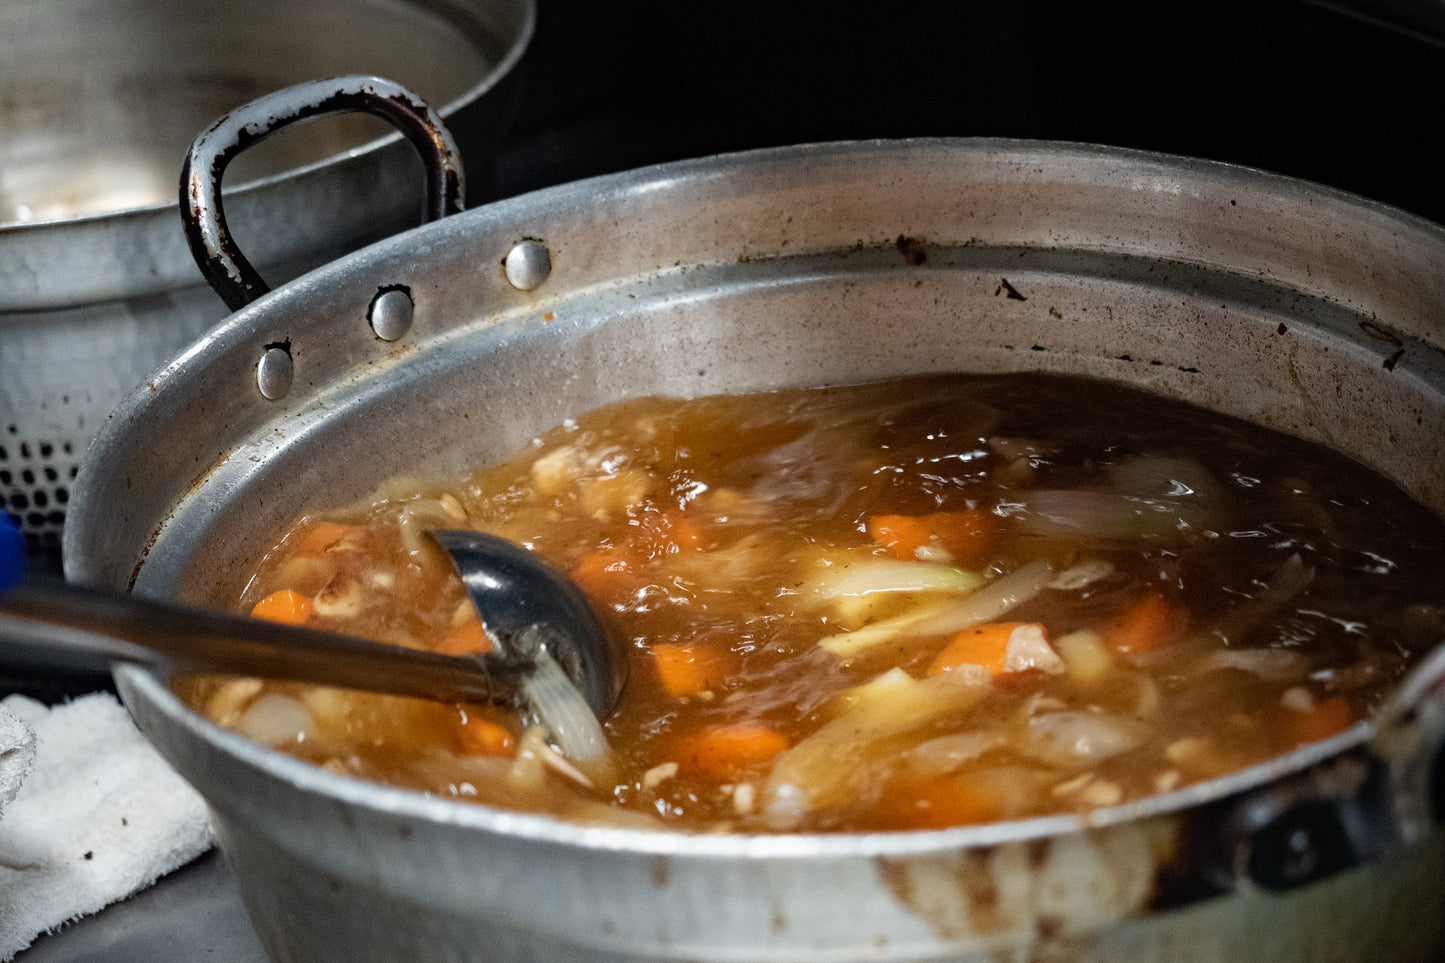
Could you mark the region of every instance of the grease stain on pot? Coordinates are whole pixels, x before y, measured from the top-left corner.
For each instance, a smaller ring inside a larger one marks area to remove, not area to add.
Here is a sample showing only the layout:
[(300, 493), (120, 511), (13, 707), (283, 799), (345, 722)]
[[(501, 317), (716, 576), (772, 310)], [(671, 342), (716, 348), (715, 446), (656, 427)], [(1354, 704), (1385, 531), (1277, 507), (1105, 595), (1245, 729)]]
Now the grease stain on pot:
[(1026, 301), (1028, 298), (1020, 293), (1007, 279), (1001, 277), (999, 286), (996, 288), (995, 295), (1001, 294), (1005, 294), (1008, 300)]
[(671, 881), (672, 871), (671, 858), (665, 855), (653, 855), (649, 862), (649, 869), (652, 883), (655, 888), (662, 889), (666, 888)]
[(996, 847), (984, 847), (923, 858), (878, 858), (879, 877), (897, 899), (931, 927), (939, 938), (954, 942), (1001, 932), (1010, 928), (1010, 921), (1001, 904), (999, 855)]
[(900, 234), (895, 241), (895, 247), (903, 256), (907, 264), (911, 266), (922, 266), (927, 260), (927, 253), (923, 241), (919, 239)]
[(1360, 328), (1370, 339), (1398, 346), (1402, 345), (1400, 338), (1392, 332), (1375, 322), (1366, 320), (1359, 323)]
[(1076, 946), (1080, 939), (1147, 910), (1154, 893), (1156, 876), (1172, 851), (1173, 828), (1166, 823), (1121, 824), (1062, 836), (904, 858), (880, 857), (876, 862), (880, 879), (897, 901), (957, 952), (1030, 948), (1037, 953), (1050, 947)]

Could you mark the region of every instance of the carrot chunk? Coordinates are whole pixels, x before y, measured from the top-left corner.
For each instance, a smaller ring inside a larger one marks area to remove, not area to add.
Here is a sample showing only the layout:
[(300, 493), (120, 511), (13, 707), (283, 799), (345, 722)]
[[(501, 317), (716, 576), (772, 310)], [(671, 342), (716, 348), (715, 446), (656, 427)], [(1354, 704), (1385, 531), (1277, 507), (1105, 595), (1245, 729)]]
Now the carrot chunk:
[(251, 612), (251, 617), (286, 625), (301, 626), (308, 620), (313, 608), (313, 599), (289, 589), (282, 589), (272, 593), (256, 603)]
[(493, 643), (478, 619), (468, 619), (452, 628), (436, 647), (435, 651), (441, 654), (454, 656), (485, 653), (492, 650)]
[(1303, 712), (1290, 710), (1288, 714), (1290, 731), (1297, 744), (1321, 741), (1347, 729), (1356, 722), (1356, 714), (1347, 698), (1338, 695), (1317, 702), (1309, 709)]
[(678, 763), (684, 770), (719, 779), (735, 778), (742, 771), (764, 764), (789, 747), (785, 736), (775, 730), (756, 723), (744, 722), (708, 728), (684, 738), (679, 745)]
[(690, 696), (722, 686), (728, 675), (725, 654), (714, 649), (698, 645), (670, 644), (656, 644), (651, 649), (656, 669), (664, 687), (669, 694), (676, 697)]
[(646, 525), (654, 543), (654, 550), (659, 554), (667, 555), (687, 551), (699, 550), (705, 547), (702, 531), (694, 521), (679, 511), (664, 511), (650, 516)]
[(1006, 673), (1008, 643), (1014, 631), (1022, 626), (1036, 623), (1007, 622), (1003, 623), (987, 623), (962, 630), (953, 639), (934, 659), (927, 669), (927, 675), (935, 676), (967, 664), (983, 666), (995, 677)]
[(516, 741), (512, 733), (503, 726), (482, 717), (463, 712), (457, 731), (458, 747), (460, 752), (466, 755), (503, 757), (510, 758), (515, 755)]
[(351, 530), (352, 526), (338, 523), (322, 521), (316, 524), (304, 537), (299, 548), (301, 554), (309, 556), (318, 556), (337, 542)]
[(611, 547), (596, 550), (583, 557), (572, 569), (571, 574), (574, 581), (588, 594), (605, 594), (609, 588), (617, 584), (618, 578), (634, 571), (635, 565), (633, 555), (623, 548)]
[(884, 800), (880, 814), (895, 829), (932, 829), (994, 821), (1002, 817), (1006, 808), (993, 785), (984, 780), (972, 778), (966, 773), (927, 777), (902, 788)]
[(1141, 653), (1155, 650), (1166, 640), (1169, 627), (1170, 613), (1169, 606), (1163, 596), (1155, 593), (1134, 604), (1105, 628), (1102, 634), (1112, 648), (1119, 653)]
[(917, 560), (930, 549), (942, 550), (958, 562), (971, 561), (986, 556), (992, 546), (996, 532), (996, 517), (987, 511), (972, 510), (963, 512), (941, 512), (921, 516), (881, 515), (870, 517), (867, 527), (871, 539), (891, 555), (902, 560)]

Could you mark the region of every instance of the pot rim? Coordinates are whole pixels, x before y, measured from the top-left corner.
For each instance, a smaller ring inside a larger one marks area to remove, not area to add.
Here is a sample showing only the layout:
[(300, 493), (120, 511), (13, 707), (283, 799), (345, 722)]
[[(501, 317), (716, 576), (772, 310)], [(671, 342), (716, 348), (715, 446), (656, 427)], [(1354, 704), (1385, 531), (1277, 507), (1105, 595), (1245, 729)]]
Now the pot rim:
[[(392, 819), (421, 821), (528, 842), (632, 854), (734, 859), (808, 857), (831, 858), (874, 858), (973, 849), (1063, 836), (1170, 816), (1258, 788), (1367, 744), (1375, 734), (1374, 722), (1365, 719), (1341, 733), (1254, 766), (1170, 792), (1084, 813), (992, 822), (939, 829), (824, 833), (712, 833), (587, 823), (460, 800), (335, 774), (324, 768), (252, 742), (213, 723), (184, 705), (155, 670), (126, 664), (114, 670), (125, 703), (138, 696), (198, 740), (265, 779), (291, 790)], [(224, 809), (224, 801), (209, 799), (209, 804)]]

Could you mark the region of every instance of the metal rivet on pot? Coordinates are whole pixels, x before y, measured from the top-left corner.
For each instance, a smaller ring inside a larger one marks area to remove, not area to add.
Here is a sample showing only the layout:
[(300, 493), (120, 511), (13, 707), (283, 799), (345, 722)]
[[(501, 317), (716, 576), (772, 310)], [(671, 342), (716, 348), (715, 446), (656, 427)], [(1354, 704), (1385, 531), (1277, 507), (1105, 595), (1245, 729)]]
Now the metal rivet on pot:
[(504, 264), (504, 272), (509, 283), (519, 290), (532, 291), (546, 281), (552, 269), (551, 257), (548, 248), (541, 242), (529, 239), (519, 242), (507, 254)]
[(404, 288), (391, 288), (379, 292), (370, 305), (368, 316), (371, 328), (378, 338), (387, 341), (395, 341), (406, 335), (413, 323), (414, 306), (408, 291)]
[(294, 375), (294, 365), (288, 346), (272, 345), (267, 347), (257, 366), (257, 384), (262, 396), (269, 400), (276, 400), (284, 396), (291, 386)]

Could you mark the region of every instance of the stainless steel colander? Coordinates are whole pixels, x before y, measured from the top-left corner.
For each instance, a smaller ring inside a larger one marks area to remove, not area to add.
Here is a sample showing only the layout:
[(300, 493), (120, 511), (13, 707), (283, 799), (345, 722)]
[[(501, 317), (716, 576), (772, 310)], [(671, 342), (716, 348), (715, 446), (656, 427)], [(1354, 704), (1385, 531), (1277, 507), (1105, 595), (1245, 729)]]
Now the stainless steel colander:
[[(72, 482), (85, 447), (115, 404), (228, 313), (200, 276), (185, 243), (176, 205), (176, 180), (186, 148), (199, 131), (224, 112), (261, 94), (301, 81), (353, 72), (392, 77), (435, 106), (457, 138), (475, 193), (484, 193), (495, 151), (515, 112), (519, 61), (533, 33), (534, 0), (324, 0), (300, 5), (284, 0), (23, 0), (0, 6), (0, 509), (17, 519), (33, 552), (57, 556)], [(277, 283), (416, 222), (420, 205), (411, 150), (373, 118), (347, 118), (279, 136), (248, 155), (231, 178), (227, 213), (261, 272)]]

